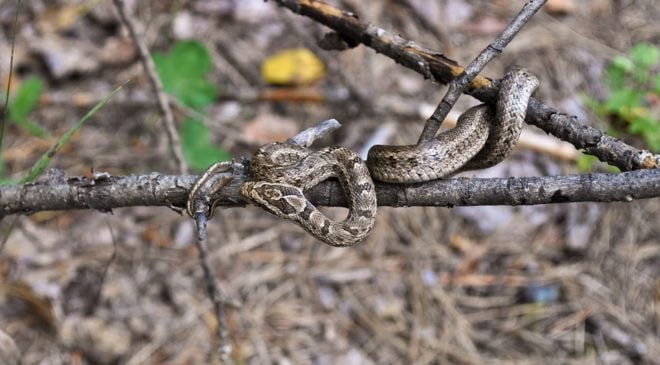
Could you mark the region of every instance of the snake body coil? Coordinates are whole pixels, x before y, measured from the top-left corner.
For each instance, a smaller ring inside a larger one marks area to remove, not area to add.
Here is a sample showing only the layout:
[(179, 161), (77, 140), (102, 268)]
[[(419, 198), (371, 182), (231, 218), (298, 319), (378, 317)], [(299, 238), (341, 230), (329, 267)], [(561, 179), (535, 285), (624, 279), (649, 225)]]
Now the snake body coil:
[(529, 98), (538, 85), (538, 80), (526, 70), (519, 68), (514, 68), (506, 74), (500, 86), (499, 97), (495, 110), (484, 103), (469, 109), (460, 116), (455, 127), (440, 134), (435, 138), (423, 144), (402, 146), (378, 145), (372, 147), (368, 153), (367, 164), (374, 179), (385, 182), (400, 183), (422, 182), (442, 178), (460, 171), (485, 168), (495, 165), (508, 156), (515, 146), (519, 138), (526, 113)]
[[(385, 182), (412, 183), (442, 178), (463, 170), (483, 168), (493, 166), (508, 156), (517, 143), (525, 117), (529, 98), (538, 85), (538, 80), (524, 69), (514, 69), (507, 73), (500, 86), (499, 99), (495, 110), (485, 104), (471, 108), (461, 115), (455, 128), (441, 133), (435, 138), (423, 144), (404, 146), (375, 146), (369, 151), (366, 163), (355, 153), (343, 147), (332, 147), (313, 152), (306, 148), (291, 143), (273, 143), (262, 147), (252, 156), (250, 180), (241, 186), (241, 193), (246, 199), (278, 216), (294, 221), (318, 239), (332, 246), (351, 246), (364, 239), (373, 227), (377, 208), (376, 195), (372, 178)], [(306, 199), (302, 192), (331, 177), (338, 178), (349, 201), (349, 213), (345, 220), (338, 222), (331, 221)]]
[[(344, 147), (330, 147), (314, 152), (308, 149), (294, 144), (280, 143), (272, 143), (262, 147), (253, 156), (251, 162), (251, 181), (245, 182), (241, 187), (241, 195), (275, 215), (294, 221), (318, 239), (330, 245), (339, 247), (352, 246), (365, 238), (374, 225), (377, 206), (374, 185), (364, 161), (354, 152)], [(304, 197), (302, 192), (331, 177), (337, 177), (350, 203), (348, 216), (341, 222), (331, 221)]]

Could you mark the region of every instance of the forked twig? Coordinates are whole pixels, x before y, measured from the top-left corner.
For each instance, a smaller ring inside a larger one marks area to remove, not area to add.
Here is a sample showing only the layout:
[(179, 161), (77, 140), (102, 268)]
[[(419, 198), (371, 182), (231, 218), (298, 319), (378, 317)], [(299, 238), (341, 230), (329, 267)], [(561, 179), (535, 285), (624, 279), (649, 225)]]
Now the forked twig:
[[(197, 228), (196, 243), (205, 279), (207, 293), (214, 307), (214, 313), (217, 320), (217, 335), (220, 343), (219, 350), (220, 358), (225, 362), (229, 361), (229, 354), (231, 350), (231, 344), (229, 343), (226, 323), (225, 304), (227, 298), (222, 299), (222, 293), (216, 282), (208, 257), (208, 248), (205, 241), (207, 219), (213, 215), (215, 200), (210, 196), (221, 190), (233, 180), (233, 176), (225, 173), (236, 174), (236, 168), (232, 168), (237, 165), (233, 162), (222, 162), (212, 165), (196, 182), (190, 192), (187, 204), (187, 212), (195, 220)], [(339, 122), (333, 119), (321, 122), (313, 127), (303, 130), (287, 142), (307, 147), (331, 131), (340, 127)]]
[(218, 337), (219, 344), (218, 351), (220, 357), (225, 363), (229, 360), (229, 356), (232, 348), (228, 338), (227, 323), (226, 318), (225, 305), (229, 300), (222, 293), (216, 281), (210, 264), (207, 245), (205, 240), (198, 237), (195, 241), (200, 260), (200, 262), (204, 275), (204, 279), (206, 286), (207, 293), (213, 305), (214, 311), (214, 315), (216, 319), (216, 333)]

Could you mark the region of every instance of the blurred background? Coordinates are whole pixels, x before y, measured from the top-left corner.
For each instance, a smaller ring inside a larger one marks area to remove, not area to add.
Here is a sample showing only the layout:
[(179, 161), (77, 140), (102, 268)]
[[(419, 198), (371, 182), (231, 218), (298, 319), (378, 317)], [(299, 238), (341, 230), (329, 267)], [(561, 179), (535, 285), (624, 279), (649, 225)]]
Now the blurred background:
[[(221, 289), (242, 307), (227, 310), (228, 330), (237, 364), (660, 364), (660, 200), (652, 200), (605, 204), (586, 203), (521, 207), (380, 208), (375, 229), (367, 240), (355, 248), (337, 249), (319, 243), (295, 225), (253, 207), (219, 210), (208, 228), (209, 254)], [(344, 126), (318, 145), (338, 144), (365, 153), (372, 144), (412, 144), (446, 89), (363, 46), (340, 52), (322, 50), (316, 43), (329, 29), (263, 0), (162, 1), (126, 1), (151, 52), (173, 106), (185, 158), (194, 174), (217, 160), (250, 155), (261, 144), (287, 138), (324, 119), (337, 118)], [(6, 217), (0, 224), (0, 344), (14, 340), (27, 364), (217, 364), (216, 322), (199, 267), (192, 221), (167, 208), (135, 207), (104, 213), (94, 211), (40, 212), (30, 216)], [(130, 82), (74, 136), (50, 164), (72, 176), (102, 171), (114, 174), (176, 173), (153, 95), (132, 41), (109, 0), (34, 0), (21, 3), (17, 23), (8, 122), (2, 149), (2, 180), (19, 179), (70, 126), (123, 81)], [(639, 148), (660, 151), (660, 50), (660, 7), (656, 1), (551, 0), (482, 74), (497, 79), (513, 64), (529, 68), (542, 82), (536, 97)], [(429, 0), (367, 1), (339, 0), (329, 2), (374, 24), (466, 65), (504, 28), (525, 1)], [(527, 126), (516, 154), (494, 168), (463, 175), (489, 177), (553, 175), (613, 170), (535, 128)], [(0, 78), (6, 91), (16, 2), (0, 2)], [(452, 120), (477, 101), (464, 95), (450, 116)], [(341, 220), (345, 209), (325, 208), (326, 214)]]

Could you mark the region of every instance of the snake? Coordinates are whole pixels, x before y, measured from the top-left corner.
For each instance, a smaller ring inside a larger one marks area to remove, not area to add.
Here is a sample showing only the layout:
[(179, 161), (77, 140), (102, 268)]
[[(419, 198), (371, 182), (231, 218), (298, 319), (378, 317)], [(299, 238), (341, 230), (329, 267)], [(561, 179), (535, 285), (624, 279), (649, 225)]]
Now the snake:
[[(293, 221), (320, 241), (335, 247), (348, 247), (363, 241), (374, 227), (377, 208), (376, 193), (373, 180), (389, 183), (411, 184), (449, 177), (459, 172), (491, 167), (505, 159), (513, 150), (520, 136), (529, 100), (539, 84), (538, 79), (524, 68), (514, 67), (508, 71), (501, 81), (497, 102), (494, 108), (486, 104), (477, 105), (467, 110), (459, 117), (455, 127), (440, 133), (428, 142), (412, 145), (375, 145), (368, 152), (366, 161), (362, 160), (356, 153), (345, 147), (329, 147), (316, 151), (291, 143), (274, 142), (263, 146), (252, 155), (248, 180), (241, 185), (240, 193), (248, 201), (279, 217)], [(304, 195), (305, 191), (330, 178), (338, 179), (349, 203), (349, 210), (346, 218), (340, 221), (333, 221), (316, 208)], [(198, 189), (193, 187), (191, 198)], [(192, 215), (189, 203), (188, 213)]]
[[(359, 155), (345, 147), (336, 146), (326, 148), (313, 152), (306, 148), (295, 144), (275, 142), (262, 147), (252, 156), (250, 168), (250, 180), (241, 185), (240, 193), (253, 203), (278, 216), (293, 221), (321, 241), (335, 247), (344, 247), (351, 246), (363, 240), (374, 226), (377, 207), (375, 187), (366, 165)], [(350, 209), (345, 219), (337, 222), (331, 220), (314, 206), (304, 195), (304, 191), (332, 177), (337, 178), (350, 203)]]

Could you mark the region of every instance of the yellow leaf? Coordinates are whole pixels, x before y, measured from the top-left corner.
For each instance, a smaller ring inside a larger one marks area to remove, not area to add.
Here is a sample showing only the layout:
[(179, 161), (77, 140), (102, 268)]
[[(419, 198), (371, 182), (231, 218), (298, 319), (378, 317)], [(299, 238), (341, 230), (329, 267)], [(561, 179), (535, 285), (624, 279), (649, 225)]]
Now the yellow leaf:
[(262, 63), (261, 70), (262, 79), (268, 84), (283, 85), (309, 85), (321, 79), (325, 76), (325, 68), (323, 63), (316, 55), (306, 48), (299, 48), (280, 51), (269, 57)]

